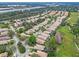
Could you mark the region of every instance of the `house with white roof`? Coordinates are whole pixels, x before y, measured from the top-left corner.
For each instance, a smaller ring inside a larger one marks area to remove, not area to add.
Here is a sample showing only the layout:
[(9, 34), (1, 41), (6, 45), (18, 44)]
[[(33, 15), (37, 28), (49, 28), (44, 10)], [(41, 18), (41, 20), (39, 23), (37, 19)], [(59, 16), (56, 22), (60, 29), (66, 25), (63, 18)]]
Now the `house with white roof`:
[(37, 41), (36, 39), (37, 44), (41, 44), (41, 45), (45, 43), (45, 40), (44, 40), (37, 38)]
[(38, 44), (37, 43), (34, 47), (34, 49), (39, 50), (44, 50), (45, 46)]
[(48, 54), (45, 52), (37, 50), (36, 54), (40, 57), (47, 57)]
[(0, 57), (7, 57), (8, 55), (8, 53), (6, 52), (2, 53), (1, 52)]

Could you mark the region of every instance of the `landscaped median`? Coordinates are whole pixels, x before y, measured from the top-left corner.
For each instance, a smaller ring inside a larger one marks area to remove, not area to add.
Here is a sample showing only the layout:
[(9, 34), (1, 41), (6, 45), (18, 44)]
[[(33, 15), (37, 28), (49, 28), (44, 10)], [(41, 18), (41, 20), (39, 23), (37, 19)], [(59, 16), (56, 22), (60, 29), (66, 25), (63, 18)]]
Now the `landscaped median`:
[(20, 41), (17, 45), (18, 45), (19, 52), (21, 53), (25, 53), (26, 49), (22, 44)]

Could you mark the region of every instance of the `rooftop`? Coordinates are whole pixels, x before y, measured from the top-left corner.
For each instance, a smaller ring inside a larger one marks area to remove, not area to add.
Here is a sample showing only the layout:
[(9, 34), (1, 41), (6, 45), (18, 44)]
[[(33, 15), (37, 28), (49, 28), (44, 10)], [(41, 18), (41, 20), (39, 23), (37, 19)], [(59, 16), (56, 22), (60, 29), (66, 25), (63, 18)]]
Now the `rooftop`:
[(42, 51), (39, 51), (39, 49), (36, 53), (38, 56), (43, 57), (47, 57), (47, 53)]
[(37, 44), (34, 46), (34, 49), (40, 50), (44, 50), (45, 46)]

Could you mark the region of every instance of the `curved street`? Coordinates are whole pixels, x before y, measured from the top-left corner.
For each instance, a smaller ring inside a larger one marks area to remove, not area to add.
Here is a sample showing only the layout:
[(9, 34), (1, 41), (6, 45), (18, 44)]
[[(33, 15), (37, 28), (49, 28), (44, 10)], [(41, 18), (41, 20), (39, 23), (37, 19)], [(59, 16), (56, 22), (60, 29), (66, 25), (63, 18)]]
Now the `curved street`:
[[(13, 37), (13, 38), (16, 42), (15, 41), (14, 45), (16, 48), (13, 56), (16, 57), (23, 57), (28, 56), (29, 52), (29, 46), (25, 44), (25, 42), (20, 41), (20, 39), (17, 37), (16, 32), (13, 26), (10, 25), (11, 30), (15, 33)], [(18, 49), (17, 45), (19, 41), (23, 44), (23, 45), (26, 49), (26, 52), (23, 54), (20, 53)]]

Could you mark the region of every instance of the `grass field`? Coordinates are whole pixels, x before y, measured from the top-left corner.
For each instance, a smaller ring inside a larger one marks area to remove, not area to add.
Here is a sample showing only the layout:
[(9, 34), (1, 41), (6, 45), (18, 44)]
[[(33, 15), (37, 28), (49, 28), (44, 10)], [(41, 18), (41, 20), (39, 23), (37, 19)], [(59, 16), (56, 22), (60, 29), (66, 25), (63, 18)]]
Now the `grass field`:
[[(57, 46), (57, 56), (62, 56), (64, 57), (69, 56), (67, 57), (72, 56), (79, 56), (79, 52), (76, 47), (73, 41), (73, 38), (74, 36), (69, 29), (69, 27), (67, 26), (62, 26), (60, 27), (59, 27), (57, 31), (60, 32), (63, 38), (62, 40), (62, 44)], [(78, 19), (78, 13), (76, 12), (71, 12), (70, 16), (67, 20), (67, 22), (69, 22), (72, 26), (72, 24), (76, 23), (76, 22)]]
[(70, 16), (67, 20), (67, 22), (68, 22), (72, 25), (76, 23), (79, 17), (79, 13), (77, 12), (72, 12), (71, 11)]

